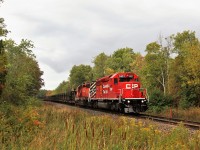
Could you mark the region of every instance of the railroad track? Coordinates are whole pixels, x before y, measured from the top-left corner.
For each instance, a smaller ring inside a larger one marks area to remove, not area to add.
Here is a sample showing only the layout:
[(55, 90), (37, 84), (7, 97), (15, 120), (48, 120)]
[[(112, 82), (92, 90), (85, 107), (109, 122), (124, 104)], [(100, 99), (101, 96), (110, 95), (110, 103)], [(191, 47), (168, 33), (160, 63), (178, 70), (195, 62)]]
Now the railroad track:
[[(174, 118), (170, 118), (157, 116), (145, 114), (124, 114), (117, 112), (104, 109), (94, 109), (87, 107), (83, 107), (79, 106), (81, 109), (88, 110), (96, 111), (101, 112), (108, 114), (110, 114), (128, 117), (140, 119), (146, 119), (158, 122), (162, 122), (163, 123), (175, 125), (182, 124), (186, 127), (194, 130), (200, 130), (200, 122), (195, 122), (184, 120)], [(55, 101), (52, 103), (57, 103), (71, 105), (75, 106), (73, 104), (69, 104), (61, 102), (55, 102)]]
[(171, 124), (177, 125), (178, 124), (182, 124), (186, 127), (193, 129), (198, 130), (200, 129), (200, 122), (196, 122), (184, 120), (173, 118), (162, 117), (150, 115), (144, 114), (140, 114), (139, 117), (155, 121), (160, 122)]

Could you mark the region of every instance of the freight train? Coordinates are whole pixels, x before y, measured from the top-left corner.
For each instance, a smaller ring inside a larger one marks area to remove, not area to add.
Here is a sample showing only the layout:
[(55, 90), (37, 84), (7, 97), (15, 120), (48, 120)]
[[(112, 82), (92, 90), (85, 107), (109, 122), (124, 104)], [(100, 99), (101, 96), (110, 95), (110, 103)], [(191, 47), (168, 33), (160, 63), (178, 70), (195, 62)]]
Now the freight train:
[(139, 80), (139, 78), (136, 74), (128, 72), (124, 72), (126, 73), (116, 73), (96, 80), (96, 81), (88, 83), (84, 83), (78, 86), (76, 90), (72, 90), (68, 92), (47, 97), (47, 100), (54, 101), (58, 101), (79, 105), (95, 108), (102, 108), (109, 109), (113, 111), (119, 111), (125, 113), (138, 113), (146, 111), (148, 108), (147, 104), (148, 100), (148, 97), (146, 89), (142, 88), (141, 89), (141, 84)]

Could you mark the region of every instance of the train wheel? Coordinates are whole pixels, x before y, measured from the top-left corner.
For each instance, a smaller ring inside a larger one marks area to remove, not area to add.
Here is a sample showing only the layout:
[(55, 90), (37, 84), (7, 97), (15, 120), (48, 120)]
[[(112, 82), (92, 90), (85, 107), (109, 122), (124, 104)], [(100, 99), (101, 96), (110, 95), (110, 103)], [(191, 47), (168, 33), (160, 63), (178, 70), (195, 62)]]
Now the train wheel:
[(124, 106), (121, 102), (118, 106), (118, 110), (120, 113), (124, 113)]
[(92, 107), (96, 109), (97, 107), (98, 109), (98, 102), (97, 101), (93, 101)]
[(111, 110), (114, 111), (118, 111), (118, 104), (116, 103), (112, 103), (111, 106)]
[(135, 113), (138, 114), (141, 112), (141, 108), (139, 104), (134, 108)]
[(110, 107), (110, 108), (113, 112), (115, 109), (115, 103), (112, 103)]

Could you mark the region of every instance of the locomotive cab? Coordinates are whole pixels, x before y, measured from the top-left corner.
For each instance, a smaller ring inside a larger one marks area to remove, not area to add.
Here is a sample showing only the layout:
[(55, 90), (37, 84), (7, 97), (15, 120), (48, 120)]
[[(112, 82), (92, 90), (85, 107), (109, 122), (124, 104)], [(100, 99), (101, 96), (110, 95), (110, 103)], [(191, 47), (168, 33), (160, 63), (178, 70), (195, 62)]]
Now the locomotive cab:
[(137, 113), (147, 110), (147, 98), (146, 90), (141, 88), (141, 84), (140, 83), (137, 75), (136, 74), (127, 72), (128, 73), (118, 73), (98, 79), (95, 83), (91, 85), (90, 90), (90, 95), (89, 97), (92, 102), (96, 105), (96, 104), (101, 108), (107, 108), (113, 110), (117, 110), (123, 112), (128, 113), (132, 112)]
[(147, 110), (147, 97), (146, 90), (142, 88), (141, 89), (141, 84), (137, 75), (132, 73), (118, 73), (118, 74), (114, 76), (114, 80), (115, 90), (116, 93), (119, 93), (119, 109), (126, 113), (127, 112), (136, 112), (134, 113), (142, 112)]

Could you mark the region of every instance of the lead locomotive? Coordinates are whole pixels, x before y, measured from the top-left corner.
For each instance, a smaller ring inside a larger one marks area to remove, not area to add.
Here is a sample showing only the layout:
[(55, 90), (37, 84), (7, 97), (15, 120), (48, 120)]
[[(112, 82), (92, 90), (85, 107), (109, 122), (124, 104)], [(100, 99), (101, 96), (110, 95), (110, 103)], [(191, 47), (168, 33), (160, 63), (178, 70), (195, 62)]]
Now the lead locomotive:
[(148, 101), (146, 89), (141, 88), (141, 84), (137, 75), (133, 73), (128, 72), (126, 73), (116, 73), (96, 80), (96, 81), (89, 83), (85, 83), (81, 85), (78, 86), (77, 89), (64, 94), (54, 95), (54, 98), (50, 98), (50, 99), (58, 101), (64, 101), (69, 103), (73, 103), (77, 105), (90, 106), (88, 107), (99, 108), (103, 108), (110, 109), (114, 111), (118, 111), (126, 113), (130, 113), (132, 112), (136, 113), (143, 112), (147, 110), (147, 101)]

